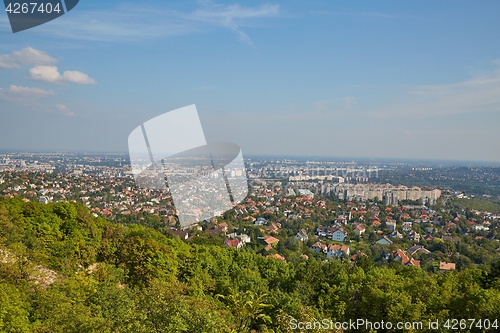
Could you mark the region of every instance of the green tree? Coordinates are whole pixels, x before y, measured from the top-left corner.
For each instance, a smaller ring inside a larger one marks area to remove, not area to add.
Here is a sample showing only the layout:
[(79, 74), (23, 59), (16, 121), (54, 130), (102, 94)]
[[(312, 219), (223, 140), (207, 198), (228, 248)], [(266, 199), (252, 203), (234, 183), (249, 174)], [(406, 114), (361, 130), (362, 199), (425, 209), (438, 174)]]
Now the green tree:
[(29, 311), (29, 304), (26, 299), (27, 291), (21, 291), (13, 285), (0, 281), (0, 332), (6, 332), (19, 333), (30, 332)]
[(266, 294), (258, 295), (249, 290), (242, 292), (238, 292), (230, 288), (230, 293), (227, 295), (215, 295), (219, 298), (223, 299), (229, 307), (229, 308), (233, 313), (237, 322), (237, 332), (245, 332), (249, 329), (258, 327), (259, 324), (269, 324), (272, 322), (270, 316), (263, 311), (268, 308), (272, 307), (272, 305), (265, 303)]

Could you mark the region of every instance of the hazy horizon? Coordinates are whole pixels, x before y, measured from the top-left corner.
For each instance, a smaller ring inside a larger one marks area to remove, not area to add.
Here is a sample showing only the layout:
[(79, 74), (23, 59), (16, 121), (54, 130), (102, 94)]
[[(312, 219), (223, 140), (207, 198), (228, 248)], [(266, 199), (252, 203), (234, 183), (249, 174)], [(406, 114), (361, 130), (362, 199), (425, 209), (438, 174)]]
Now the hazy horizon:
[[(259, 159), (272, 159), (276, 160), (283, 159), (297, 160), (299, 162), (346, 162), (369, 163), (401, 163), (430, 165), (457, 166), (468, 166), (491, 167), (500, 167), (500, 162), (492, 161), (468, 160), (438, 159), (385, 157), (383, 158), (377, 157), (349, 156), (319, 156), (297, 155), (262, 154), (245, 154), (244, 160)], [(52, 154), (95, 155), (99, 156), (114, 155), (121, 155), (127, 158), (129, 157), (129, 151), (82, 151), (59, 151), (55, 150), (51, 151), (47, 150), (18, 150), (14, 149), (8, 150), (4, 150), (0, 149), (0, 154)]]

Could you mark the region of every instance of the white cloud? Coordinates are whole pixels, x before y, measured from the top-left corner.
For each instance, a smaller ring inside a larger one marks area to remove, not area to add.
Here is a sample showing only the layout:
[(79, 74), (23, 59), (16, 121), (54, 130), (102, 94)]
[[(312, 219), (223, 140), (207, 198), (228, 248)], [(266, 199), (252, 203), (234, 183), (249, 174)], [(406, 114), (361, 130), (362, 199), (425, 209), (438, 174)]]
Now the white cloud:
[(39, 88), (33, 87), (34, 88), (12, 85), (7, 89), (0, 88), (0, 99), (10, 102), (19, 103), (25, 105), (39, 105), (40, 98), (43, 98), (56, 95), (53, 90), (47, 90)]
[(223, 27), (231, 30), (236, 33), (240, 40), (251, 45), (254, 45), (250, 38), (241, 28), (250, 25), (255, 19), (280, 16), (280, 5), (267, 4), (254, 7), (244, 7), (236, 4), (232, 5), (218, 5), (208, 1), (200, 2), (201, 7), (191, 12), (183, 12), (168, 10), (162, 6), (150, 7), (146, 9), (142, 6), (128, 5), (122, 5), (112, 10), (100, 11), (79, 11), (72, 14), (71, 19), (60, 18), (49, 25), (43, 25), (37, 28), (39, 33), (73, 39), (112, 42), (119, 42), (142, 41), (146, 39), (156, 39), (202, 32), (214, 26)]
[(242, 31), (240, 27), (236, 22), (245, 19), (267, 17), (274, 17), (279, 15), (279, 5), (273, 5), (269, 4), (263, 5), (257, 8), (253, 8), (243, 7), (237, 4), (231, 5), (219, 5), (208, 2), (203, 2), (205, 8), (199, 9), (186, 17), (191, 20), (192, 20), (225, 27), (230, 29), (238, 35), (240, 40), (253, 46), (253, 42), (247, 34)]
[(357, 101), (355, 97), (351, 96), (347, 96), (335, 99), (323, 100), (316, 101), (311, 109), (313, 113), (317, 115), (321, 113), (331, 113), (333, 112), (338, 115), (351, 111), (355, 106)]
[(31, 79), (41, 81), (52, 83), (72, 83), (89, 85), (90, 84), (96, 84), (96, 81), (88, 76), (88, 75), (78, 71), (66, 71), (61, 75), (58, 70), (57, 66), (37, 66), (29, 70)]
[(56, 93), (52, 90), (47, 90), (39, 88), (33, 87), (34, 88), (25, 87), (21, 86), (11, 85), (8, 91), (13, 94), (23, 96), (28, 96), (41, 97), (52, 96)]
[(42, 51), (35, 49), (31, 47), (27, 47), (19, 51), (14, 51), (9, 54), (0, 54), (0, 68), (19, 68), (22, 66), (45, 65), (53, 64), (57, 62), (57, 60), (51, 57), (46, 53)]
[(402, 117), (423, 118), (459, 114), (479, 112), (500, 112), (500, 72), (498, 68), (488, 73), (479, 75), (463, 81), (449, 84), (421, 86), (410, 89), (405, 101), (396, 105), (390, 105), (384, 108), (366, 112), (375, 117)]
[(66, 116), (74, 116), (75, 114), (64, 105), (62, 104), (57, 104), (56, 107), (57, 110), (61, 113)]

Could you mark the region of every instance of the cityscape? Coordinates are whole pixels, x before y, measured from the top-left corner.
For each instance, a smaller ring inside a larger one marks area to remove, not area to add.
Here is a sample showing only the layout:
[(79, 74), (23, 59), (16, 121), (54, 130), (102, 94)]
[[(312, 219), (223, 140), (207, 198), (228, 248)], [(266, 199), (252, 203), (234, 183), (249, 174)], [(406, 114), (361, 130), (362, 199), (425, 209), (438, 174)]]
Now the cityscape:
[[(436, 270), (439, 265), (462, 268), (487, 264), (486, 258), (470, 257), (454, 248), (462, 242), (471, 246), (484, 246), (484, 242), (499, 250), (497, 231), (500, 221), (500, 167), (463, 167), (462, 176), (456, 183), (438, 187), (429, 179), (426, 186), (406, 185), (385, 182), (384, 175), (398, 173), (403, 181), (417, 172), (430, 178), (437, 172), (444, 178), (452, 178), (458, 168), (431, 164), (425, 167), (398, 162), (370, 163), (351, 161), (310, 161), (306, 159), (285, 159), (251, 158), (245, 160), (246, 169), (229, 170), (228, 178), (248, 174), (249, 184), (248, 195), (239, 202), (221, 208), (220, 202), (203, 201), (185, 207), (193, 222), (179, 225), (179, 211), (175, 206), (168, 188), (142, 188), (136, 185), (127, 156), (118, 154), (18, 153), (5, 153), (0, 156), (0, 192), (4, 198), (15, 198), (24, 202), (36, 201), (43, 204), (62, 202), (73, 202), (84, 205), (94, 217), (102, 217), (114, 222), (125, 224), (136, 223), (152, 226), (163, 233), (178, 236), (189, 242), (195, 237), (219, 237), (222, 245), (239, 248), (249, 246), (257, 253), (285, 261), (298, 255), (306, 259), (310, 254), (324, 253), (326, 258), (348, 257), (354, 260), (359, 254), (368, 255), (375, 261), (401, 261), (403, 265), (421, 265), (421, 261), (426, 262), (428, 270)], [(212, 181), (220, 177), (215, 174), (198, 183), (181, 199), (187, 202), (205, 192), (214, 197), (222, 196), (227, 189), (214, 187)], [(474, 179), (485, 177), (491, 181), (483, 182), (495, 195), (480, 194), (463, 190), (465, 175)], [(493, 211), (459, 208), (468, 200), (489, 203)], [(197, 174), (192, 162), (188, 167), (169, 165), (171, 175)], [(394, 250), (381, 257), (373, 251), (381, 244)], [(300, 242), (303, 253), (292, 253), (291, 248), (297, 248), (296, 240)], [(277, 247), (278, 242), (286, 245)]]

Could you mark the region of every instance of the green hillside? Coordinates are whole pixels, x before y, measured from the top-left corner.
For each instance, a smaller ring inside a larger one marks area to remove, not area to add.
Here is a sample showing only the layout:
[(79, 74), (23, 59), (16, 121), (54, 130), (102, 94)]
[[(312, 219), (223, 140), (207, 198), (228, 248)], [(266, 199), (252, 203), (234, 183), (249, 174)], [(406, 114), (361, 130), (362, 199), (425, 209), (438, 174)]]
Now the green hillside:
[[(500, 317), (500, 269), (496, 264), (489, 273), (476, 269), (430, 274), (419, 268), (402, 266), (374, 267), (370, 261), (361, 259), (354, 265), (349, 262), (333, 261), (321, 262), (314, 259), (287, 263), (243, 250), (236, 250), (216, 245), (199, 245), (168, 237), (150, 228), (136, 225), (121, 226), (91, 215), (85, 206), (70, 203), (42, 204), (12, 199), (0, 199), (0, 332), (59, 332), (63, 333), (104, 332), (298, 332), (294, 323), (327, 320), (344, 321), (363, 319), (372, 321), (399, 322), (439, 320), (443, 323), (450, 318), (496, 319)], [(336, 332), (333, 328), (316, 330), (323, 332)], [(484, 331), (477, 327), (471, 331)]]

